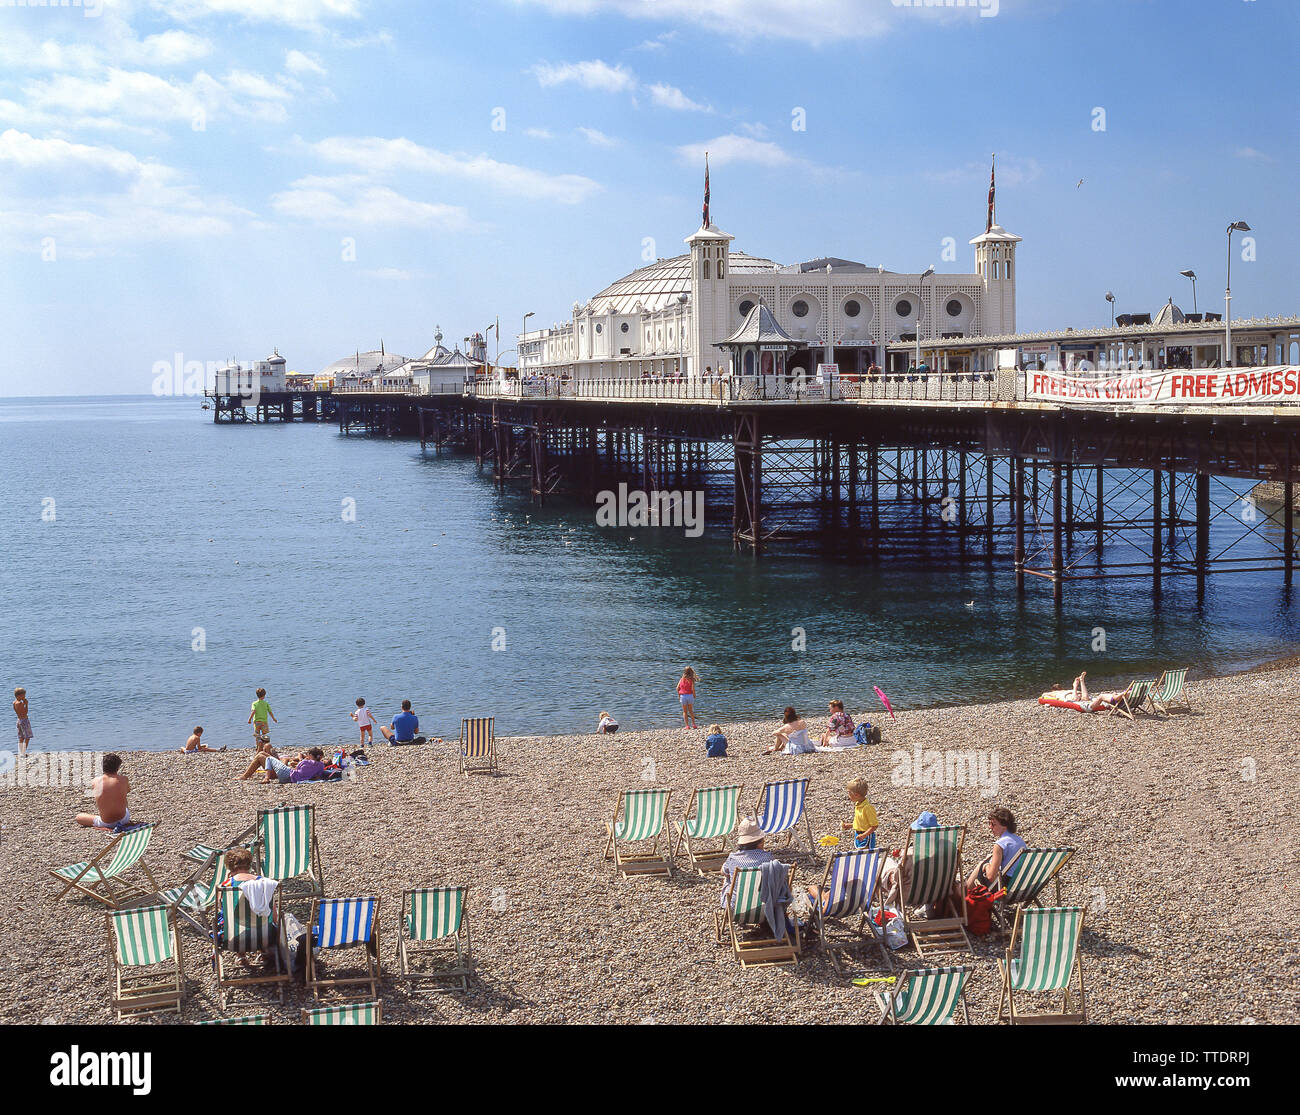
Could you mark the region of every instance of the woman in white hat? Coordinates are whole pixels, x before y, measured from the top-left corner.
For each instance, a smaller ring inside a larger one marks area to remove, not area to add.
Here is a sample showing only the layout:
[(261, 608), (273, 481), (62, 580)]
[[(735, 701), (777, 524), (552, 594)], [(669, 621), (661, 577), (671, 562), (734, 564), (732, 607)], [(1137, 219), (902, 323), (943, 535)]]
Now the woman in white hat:
[(732, 877), (736, 869), (743, 868), (759, 867), (768, 862), (774, 861), (776, 857), (764, 848), (765, 835), (753, 818), (742, 817), (737, 828), (737, 848), (725, 861), (722, 868), (724, 883), (720, 902), (725, 908)]

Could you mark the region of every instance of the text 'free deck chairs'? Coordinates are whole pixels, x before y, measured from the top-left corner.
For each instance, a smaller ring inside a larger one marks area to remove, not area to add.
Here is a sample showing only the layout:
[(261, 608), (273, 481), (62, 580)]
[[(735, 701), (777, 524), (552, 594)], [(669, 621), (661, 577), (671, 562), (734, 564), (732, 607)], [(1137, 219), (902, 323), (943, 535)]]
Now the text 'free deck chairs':
[[(400, 974), (414, 984), (430, 984), (436, 990), (466, 990), (471, 958), (470, 931), (465, 907), (468, 888), (463, 886), (444, 886), (403, 891), (398, 946)], [(432, 956), (454, 960), (451, 967), (418, 968), (412, 963)], [(440, 986), (447, 981), (452, 986)]]
[[(212, 960), (220, 1006), (226, 1010), (230, 992), (237, 989), (269, 984), (277, 987), (280, 1003), (284, 1002), (285, 990), (290, 978), (278, 890), (272, 900), (270, 912), (263, 916), (254, 912), (239, 886), (225, 885), (217, 889), (218, 928), (212, 935)], [(255, 954), (259, 955), (263, 966), (260, 971), (251, 968), (249, 958)]]
[[(834, 853), (828, 863), (820, 886), (819, 897), (814, 900), (814, 916), (819, 938), (818, 948), (830, 958), (834, 967), (839, 971), (837, 953), (854, 947), (868, 940), (878, 946), (887, 967), (892, 970), (893, 962), (884, 940), (883, 928), (878, 928), (871, 919), (870, 908), (876, 896), (885, 855), (884, 849), (842, 851)], [(831, 922), (846, 923), (856, 918), (857, 923), (848, 939), (831, 939)]]
[(1111, 708), (1110, 715), (1120, 715), (1134, 720), (1134, 713), (1139, 710), (1148, 698), (1152, 682), (1135, 680), (1120, 694)]
[[(738, 821), (738, 803), (744, 785), (731, 785), (694, 790), (682, 821), (677, 823), (678, 835), (674, 856), (685, 846), (691, 868), (700, 874), (719, 870), (727, 855), (726, 841), (735, 831)], [(714, 849), (699, 849), (698, 842), (716, 839), (721, 841), (721, 847)]]
[(460, 742), (460, 768), (462, 774), (477, 773), (498, 774), (496, 747), (494, 729), (494, 718), (462, 719)]
[(173, 911), (165, 905), (151, 905), (112, 911), (106, 915), (109, 941), (111, 1005), (119, 1021), (127, 1014), (180, 1011), (182, 995), (182, 954)]
[(1171, 671), (1165, 671), (1158, 680), (1152, 684), (1148, 693), (1148, 699), (1153, 709), (1162, 716), (1169, 716), (1168, 710), (1182, 697), (1181, 705), (1191, 710), (1183, 694), (1188, 667), (1184, 667)]
[(801, 820), (805, 826), (810, 848), (815, 851), (817, 847), (813, 840), (810, 822), (806, 815), (805, 806), (809, 778), (766, 783), (755, 806), (757, 824), (767, 838), (786, 833), (786, 845), (791, 843), (794, 831)]
[[(376, 998), (380, 971), (379, 957), (378, 898), (366, 896), (353, 898), (319, 899), (314, 902), (311, 923), (306, 938), (306, 983), (318, 1001), (322, 990), (362, 985), (368, 988), (370, 999)], [(326, 976), (319, 971), (319, 955), (323, 950), (360, 949), (364, 957), (364, 975)]]
[(324, 897), (324, 884), (313, 805), (297, 805), (259, 811), (257, 827), (257, 854), (263, 876), (280, 881), (279, 895), (283, 901)]
[[(910, 842), (904, 854), (911, 866), (910, 879), (903, 882), (900, 888), (900, 907), (905, 929), (920, 955), (924, 956), (927, 950), (941, 952), (971, 950), (965, 927), (965, 904), (962, 900), (962, 871), (961, 858), (966, 826), (945, 826), (910, 830)], [(923, 906), (929, 907), (930, 918), (921, 918), (907, 912)], [(900, 878), (907, 873), (900, 870)]]
[(954, 966), (900, 972), (894, 989), (883, 993), (876, 990), (875, 998), (882, 1011), (877, 1024), (948, 1025), (955, 1023), (955, 1008), (960, 1003), (965, 1024), (969, 1024), (969, 1015), (965, 995), (965, 983), (972, 969), (965, 966)]
[[(1070, 1024), (1086, 1022), (1086, 1005), (1079, 950), (1085, 910), (1081, 907), (1022, 907), (1018, 910), (1006, 957), (997, 961), (1001, 983), (997, 1019), (1014, 1024)], [(1017, 995), (1060, 992), (1061, 1003), (1059, 1011), (1027, 1013), (1017, 1001)], [(1073, 1001), (1070, 988), (1072, 979), (1077, 979), (1077, 1001)]]
[(1054, 881), (1057, 907), (1061, 905), (1061, 890), (1060, 873), (1075, 853), (1074, 848), (1034, 848), (1024, 847), (1006, 864), (1001, 867), (997, 890), (1005, 893), (994, 903), (994, 911), (1004, 934), (1010, 929), (1006, 911), (1018, 906), (1039, 905), (1039, 895)]
[[(143, 857), (157, 823), (148, 823), (130, 828), (117, 835), (91, 860), (52, 869), (50, 875), (66, 885), (53, 899), (57, 902), (74, 889), (113, 909), (120, 908), (126, 900), (156, 893), (159, 888)], [(122, 876), (137, 864), (149, 883), (148, 889), (122, 881)], [(114, 858), (106, 864), (102, 862), (111, 852)]]
[(382, 1020), (382, 1006), (380, 1002), (371, 1002), (330, 1006), (313, 1009), (303, 1009), (302, 1014), (302, 1023), (309, 1025), (371, 1025), (380, 1024)]
[[(762, 866), (735, 869), (725, 897), (725, 906), (715, 911), (715, 936), (718, 943), (730, 942), (735, 957), (743, 967), (790, 964), (798, 964), (800, 937), (798, 923), (794, 922), (784, 938), (774, 937), (765, 918), (762, 899)], [(788, 870), (787, 886), (792, 888), (795, 867), (791, 865)], [(787, 913), (783, 909), (780, 916), (785, 917)]]
[[(606, 822), (608, 838), (604, 853), (604, 859), (613, 858), (617, 869), (626, 877), (633, 874), (671, 874), (671, 836), (665, 832), (668, 802), (672, 791), (667, 789), (621, 790), (612, 822)], [(649, 851), (630, 851), (621, 846), (652, 841)], [(660, 852), (660, 838), (665, 842)]]

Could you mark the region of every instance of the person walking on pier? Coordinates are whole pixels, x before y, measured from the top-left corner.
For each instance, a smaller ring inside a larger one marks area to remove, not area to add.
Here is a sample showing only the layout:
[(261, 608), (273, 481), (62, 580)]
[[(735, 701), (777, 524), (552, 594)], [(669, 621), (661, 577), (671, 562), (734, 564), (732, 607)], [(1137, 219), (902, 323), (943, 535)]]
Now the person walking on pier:
[(698, 727), (695, 721), (694, 704), (696, 683), (698, 678), (692, 667), (688, 666), (684, 669), (682, 677), (678, 684), (677, 691), (682, 711), (684, 726), (689, 729), (694, 729)]

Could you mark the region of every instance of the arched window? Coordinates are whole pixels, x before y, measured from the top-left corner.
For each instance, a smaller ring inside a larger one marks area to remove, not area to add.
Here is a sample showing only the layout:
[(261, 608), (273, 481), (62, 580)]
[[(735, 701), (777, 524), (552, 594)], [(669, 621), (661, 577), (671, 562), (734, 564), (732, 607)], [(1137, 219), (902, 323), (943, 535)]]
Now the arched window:
[(1008, 280), (1012, 278), (1012, 263), (1011, 259), (1007, 259), (1005, 266), (1005, 276)]
[(704, 259), (702, 262), (702, 278), (706, 280), (710, 279), (710, 263), (708, 259)]
[(996, 280), (999, 279), (999, 264), (996, 260), (992, 262), (992, 279)]
[(719, 258), (717, 270), (717, 277), (721, 279), (725, 278), (725, 263)]

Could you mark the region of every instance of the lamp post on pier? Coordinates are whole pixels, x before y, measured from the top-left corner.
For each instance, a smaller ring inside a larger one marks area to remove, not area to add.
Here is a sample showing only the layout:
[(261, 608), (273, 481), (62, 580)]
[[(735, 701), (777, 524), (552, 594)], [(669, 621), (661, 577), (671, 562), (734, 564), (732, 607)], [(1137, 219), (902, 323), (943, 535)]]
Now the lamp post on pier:
[(923, 312), (924, 289), (925, 279), (935, 274), (935, 268), (932, 264), (920, 275), (917, 313), (915, 347), (916, 356), (915, 366), (918, 370), (921, 365), (921, 324)]
[(1180, 275), (1190, 280), (1192, 284), (1193, 294), (1193, 311), (1195, 315), (1198, 311), (1196, 293), (1196, 284), (1197, 276), (1194, 270), (1189, 269), (1180, 271)]
[(1115, 304), (1116, 300), (1115, 295), (1110, 291), (1105, 292), (1105, 300), (1110, 304), (1111, 318), (1111, 327), (1113, 328), (1115, 324)]
[(1227, 225), (1227, 266), (1225, 292), (1225, 338), (1224, 367), (1231, 367), (1236, 365), (1232, 348), (1231, 317), (1231, 294), (1230, 283), (1232, 244), (1231, 239), (1233, 231), (1251, 232), (1251, 227), (1247, 222), (1238, 220)]

